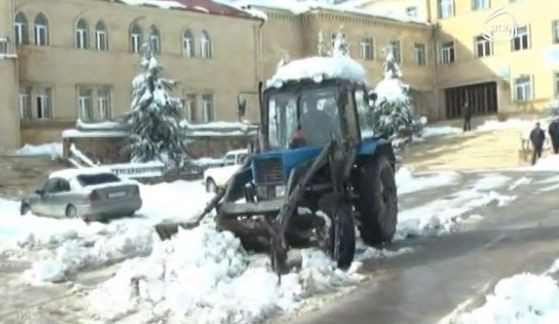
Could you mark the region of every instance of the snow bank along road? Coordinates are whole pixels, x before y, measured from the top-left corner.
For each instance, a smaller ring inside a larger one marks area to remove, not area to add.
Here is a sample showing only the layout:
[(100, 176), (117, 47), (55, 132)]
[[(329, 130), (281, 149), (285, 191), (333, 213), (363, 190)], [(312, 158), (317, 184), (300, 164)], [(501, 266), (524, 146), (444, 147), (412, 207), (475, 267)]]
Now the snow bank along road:
[(466, 301), (476, 307), (496, 280), (521, 271), (545, 269), (559, 254), (559, 248), (554, 249), (559, 218), (554, 217), (554, 191), (558, 188), (559, 178), (551, 178), (545, 173), (487, 173), (469, 174), (442, 172), (413, 175), (403, 168), (397, 175), (400, 199), (400, 219), (395, 243), (379, 251), (359, 244), (355, 262), (348, 272), (337, 270), (320, 251), (307, 249), (300, 252), (301, 266), (282, 278), (282, 284), (278, 286), (266, 256), (246, 253), (230, 233), (217, 233), (209, 223), (191, 231), (182, 232), (173, 240), (162, 242), (153, 237), (152, 225), (167, 219), (179, 219), (195, 215), (209, 198), (200, 183), (188, 181), (141, 187), (144, 205), (135, 218), (118, 220), (109, 224), (94, 223), (88, 226), (78, 220), (59, 220), (17, 215), (17, 202), (0, 199), (0, 315), (1, 321), (23, 323), (75, 323), (81, 321), (136, 323), (168, 322), (187, 323), (252, 323), (266, 320), (332, 323), (347, 321), (369, 323), (434, 323), (450, 313)]
[[(525, 272), (540, 274), (546, 271), (559, 256), (559, 206), (557, 202), (558, 176), (553, 173), (508, 172), (500, 184), (496, 181), (491, 181), (497, 191), (516, 198), (500, 208), (497, 203), (470, 210), (467, 214), (473, 215), (457, 225), (459, 229), (451, 235), (420, 237), (396, 243), (414, 248), (414, 253), (381, 262), (372, 260), (365, 263), (363, 270), (369, 274), (369, 279), (350, 294), (324, 305), (318, 310), (304, 314), (294, 319), (284, 317), (276, 322), (310, 323), (492, 323), (559, 323), (559, 303), (556, 283), (551, 280), (525, 280), (523, 288), (520, 275), (515, 277), (516, 283), (503, 281), (498, 288), (511, 296), (525, 295), (524, 300), (513, 300), (508, 303), (488, 296), (488, 304), (478, 316), (467, 317), (462, 314), (483, 305), (486, 301), (485, 295), (491, 295), (495, 286), (501, 279)], [(453, 188), (442, 188), (403, 196), (400, 200), (413, 202), (428, 201), (442, 204), (468, 186), (473, 179), (482, 179), (485, 174), (467, 174), (462, 177), (460, 185)], [(550, 273), (557, 279), (557, 273)], [(527, 289), (526, 283), (533, 285)]]

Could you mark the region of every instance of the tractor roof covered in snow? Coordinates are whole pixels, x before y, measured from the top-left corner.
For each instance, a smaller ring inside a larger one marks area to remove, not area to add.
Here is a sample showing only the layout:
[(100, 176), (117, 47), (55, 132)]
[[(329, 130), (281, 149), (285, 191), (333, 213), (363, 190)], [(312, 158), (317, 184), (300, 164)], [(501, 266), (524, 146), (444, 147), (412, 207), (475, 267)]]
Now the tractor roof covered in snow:
[(293, 82), (299, 82), (305, 80), (311, 80), (317, 83), (321, 83), (324, 80), (339, 79), (365, 85), (367, 84), (367, 75), (365, 70), (359, 63), (348, 57), (344, 56), (338, 56), (334, 57), (313, 57), (293, 61), (279, 67), (276, 73), (266, 84), (266, 88), (282, 88), (286, 83)]

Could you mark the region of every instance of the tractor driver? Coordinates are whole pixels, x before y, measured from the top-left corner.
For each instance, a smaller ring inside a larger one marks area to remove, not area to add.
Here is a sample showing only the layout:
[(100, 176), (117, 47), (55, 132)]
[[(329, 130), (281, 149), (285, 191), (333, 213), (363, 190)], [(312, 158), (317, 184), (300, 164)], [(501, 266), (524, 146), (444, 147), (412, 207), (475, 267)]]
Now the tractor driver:
[(331, 118), (325, 111), (318, 109), (318, 98), (308, 98), (305, 107), (306, 108), (301, 118), (301, 122), (296, 131), (292, 135), (290, 143), (290, 148), (295, 148), (304, 146), (309, 144), (312, 145), (322, 145), (329, 139), (330, 131), (333, 130), (333, 124)]

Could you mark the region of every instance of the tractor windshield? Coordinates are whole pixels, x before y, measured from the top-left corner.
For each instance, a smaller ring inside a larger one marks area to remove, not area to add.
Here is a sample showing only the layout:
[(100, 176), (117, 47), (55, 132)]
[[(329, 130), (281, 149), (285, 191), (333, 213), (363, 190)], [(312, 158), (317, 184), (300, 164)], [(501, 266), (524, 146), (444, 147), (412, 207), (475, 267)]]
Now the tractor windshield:
[(269, 143), (272, 149), (281, 149), (294, 148), (306, 146), (322, 146), (326, 144), (332, 136), (339, 139), (341, 136), (341, 130), (337, 97), (337, 87), (331, 87), (297, 92), (288, 92), (275, 94), (269, 97), (268, 106)]

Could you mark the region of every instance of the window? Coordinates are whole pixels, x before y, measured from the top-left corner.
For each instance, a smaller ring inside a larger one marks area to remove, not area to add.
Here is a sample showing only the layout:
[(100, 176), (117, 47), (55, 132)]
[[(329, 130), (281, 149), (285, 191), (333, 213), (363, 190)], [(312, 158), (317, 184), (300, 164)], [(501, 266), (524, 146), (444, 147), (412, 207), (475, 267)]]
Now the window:
[(204, 94), (202, 97), (202, 107), (203, 121), (206, 122), (210, 122), (214, 120), (213, 101), (213, 95), (211, 94)]
[(413, 6), (411, 7), (407, 7), (406, 10), (406, 15), (410, 17), (417, 17), (418, 13), (416, 12), (418, 11), (417, 7)]
[(398, 41), (391, 41), (389, 45), (390, 50), (391, 50), (394, 57), (395, 61), (399, 63), (401, 61), (400, 48), (400, 42)]
[(482, 57), (489, 56), (493, 54), (493, 42), (487, 39), (482, 36), (478, 36), (475, 40), (476, 52), (477, 57)]
[(34, 27), (35, 45), (40, 46), (44, 46), (48, 45), (48, 23), (46, 17), (41, 13), (36, 16), (36, 17), (34, 21)]
[(29, 44), (28, 27), (28, 23), (27, 18), (24, 13), (19, 12), (15, 17), (14, 27), (15, 35), (15, 44), (18, 45), (22, 45)]
[(559, 43), (559, 20), (556, 20), (552, 22), (553, 32), (553, 42), (555, 43)]
[(130, 33), (130, 49), (132, 53), (138, 53), (140, 50), (142, 39), (142, 31), (141, 29), (138, 25), (134, 24), (131, 26)]
[(76, 47), (80, 49), (87, 49), (88, 47), (88, 27), (86, 22), (84, 19), (80, 19), (77, 23), (75, 37), (76, 35)]
[(108, 44), (108, 38), (107, 29), (105, 25), (102, 21), (99, 21), (96, 25), (95, 29), (96, 49), (99, 51), (107, 51), (109, 47)]
[(106, 88), (99, 88), (97, 91), (97, 97), (96, 99), (97, 103), (97, 107), (98, 119), (101, 120), (106, 120), (110, 118), (110, 90)]
[(183, 48), (183, 52), (186, 57), (194, 57), (195, 55), (194, 37), (191, 31), (187, 29), (187, 30), (184, 31), (183, 36), (183, 42), (182, 46)]
[(554, 77), (555, 79), (555, 96), (559, 96), (559, 73), (555, 73)]
[(85, 121), (89, 121), (93, 120), (93, 110), (92, 103), (93, 105), (92, 90), (84, 87), (78, 87), (78, 115), (81, 120)]
[(440, 52), (441, 63), (445, 64), (449, 64), (454, 62), (455, 60), (455, 54), (454, 43), (455, 42), (451, 41), (450, 42), (446, 42), (442, 43), (441, 47)]
[(361, 42), (361, 58), (364, 60), (372, 60), (374, 59), (373, 44), (373, 40), (370, 38), (366, 38), (368, 39), (363, 39)]
[(9, 50), (8, 52), (9, 46), (9, 42), (8, 38), (4, 38), (0, 37), (0, 54), (8, 54)]
[(454, 15), (454, 0), (438, 0), (438, 18), (442, 19), (447, 18), (448, 18)]
[(101, 184), (121, 182), (121, 180), (119, 177), (112, 173), (99, 173), (95, 174), (86, 174), (78, 175), (77, 178), (78, 182), (83, 186), (99, 185)]
[(31, 99), (30, 101), (31, 93), (31, 88), (29, 87), (20, 86), (19, 90), (18, 99), (18, 105), (20, 120), (29, 120), (32, 118), (31, 107)]
[(200, 40), (201, 48), (201, 57), (204, 58), (211, 58), (213, 53), (212, 52), (212, 47), (211, 40), (207, 31), (202, 31), (202, 35)]
[(517, 28), (517, 34), (512, 40), (512, 50), (514, 51), (518, 51), (528, 49), (530, 48), (530, 35), (529, 26), (523, 26), (525, 27), (521, 27)]
[(154, 53), (160, 53), (161, 51), (160, 33), (157, 27), (153, 25), (152, 25), (150, 29), (149, 41), (151, 48)]
[(36, 102), (37, 116), (38, 119), (52, 119), (52, 89), (48, 87), (37, 88)]
[(373, 120), (373, 115), (371, 114), (371, 110), (368, 104), (368, 98), (363, 90), (355, 90), (355, 102), (358, 115), (359, 123), (360, 130), (362, 138), (366, 137), (370, 137), (374, 135)]
[(196, 108), (196, 95), (191, 93), (185, 95), (183, 101), (183, 115), (181, 116), (191, 122), (195, 122), (199, 120), (198, 119)]
[(421, 66), (425, 66), (426, 64), (426, 45), (424, 44), (420, 44), (416, 43), (414, 46), (414, 51), (415, 61), (417, 65)]
[(515, 79), (514, 85), (515, 93), (515, 100), (518, 101), (526, 101), (531, 100), (533, 95), (532, 90), (532, 80), (530, 76), (522, 76), (520, 77)]
[(473, 10), (477, 10), (488, 9), (490, 6), (490, 0), (472, 0), (472, 8)]

